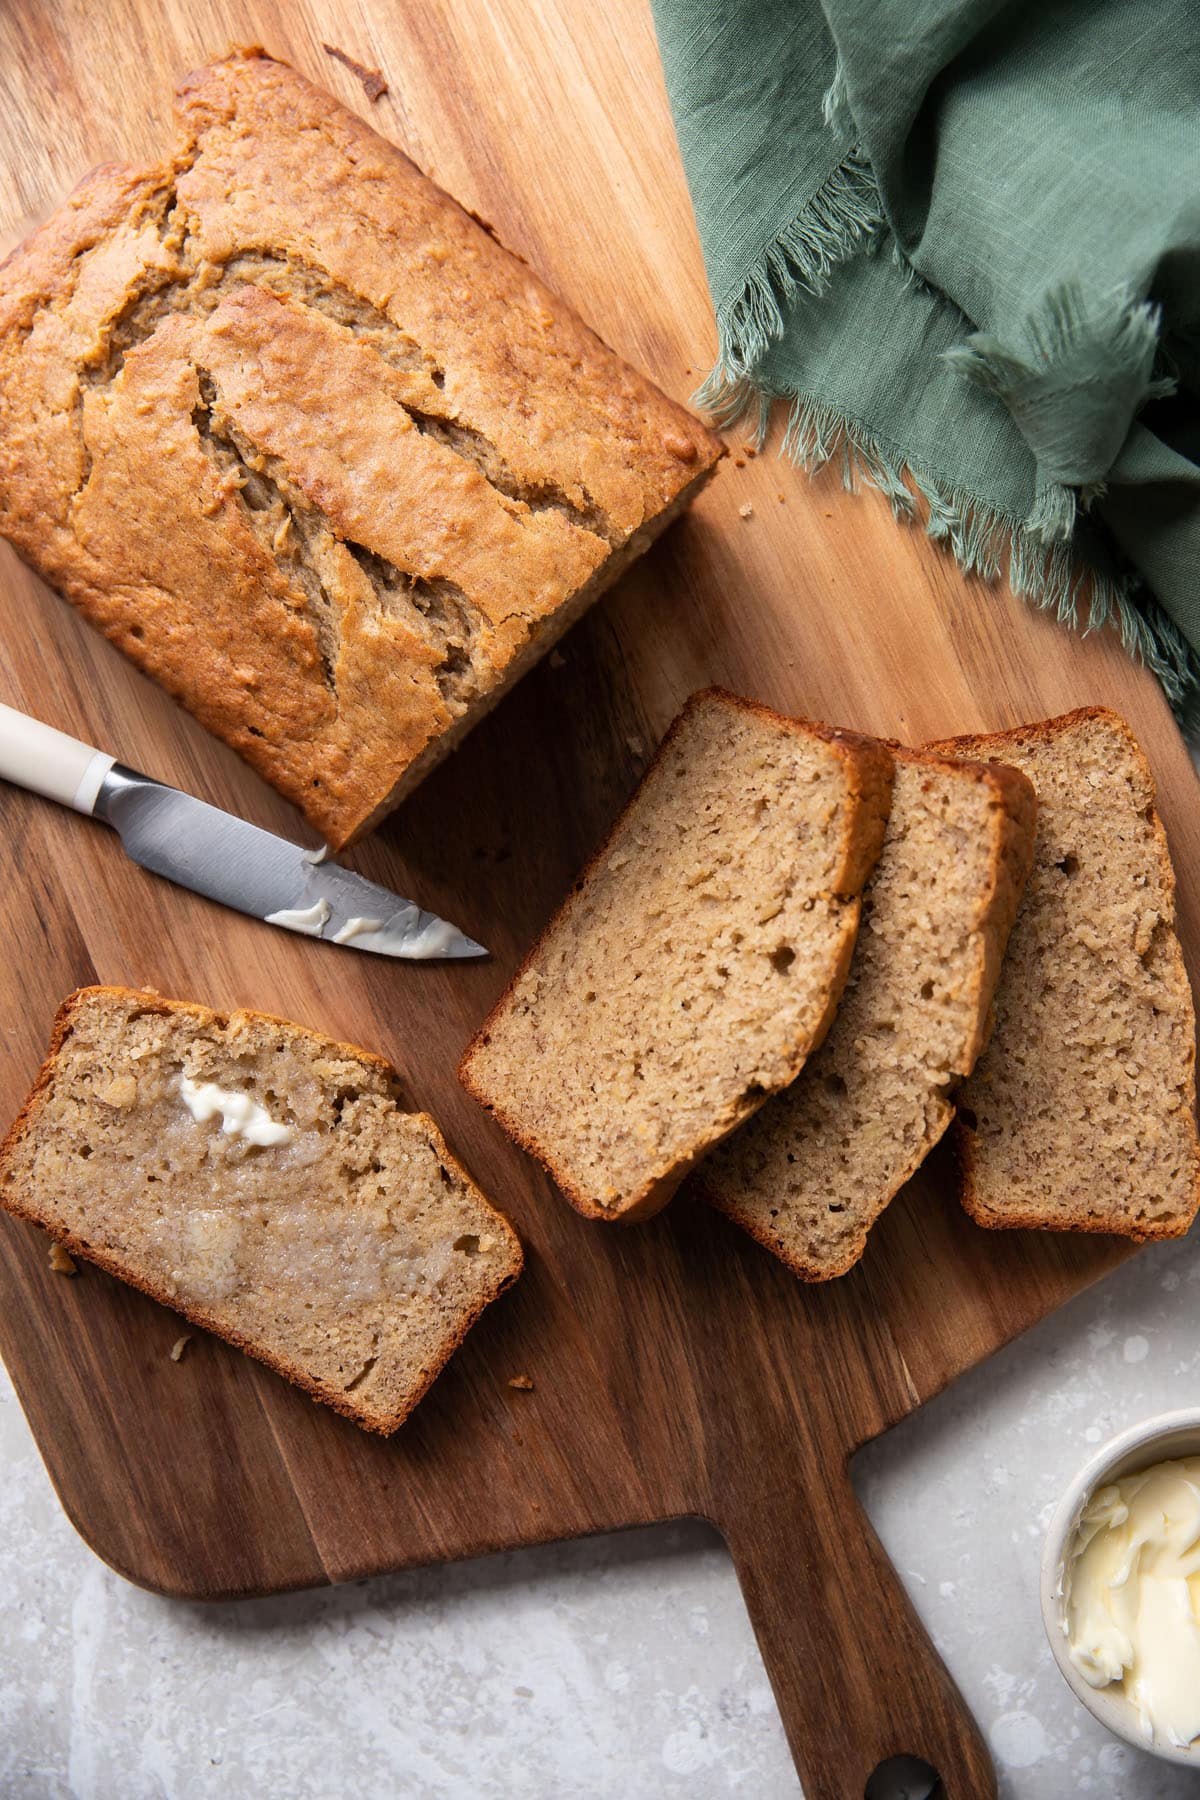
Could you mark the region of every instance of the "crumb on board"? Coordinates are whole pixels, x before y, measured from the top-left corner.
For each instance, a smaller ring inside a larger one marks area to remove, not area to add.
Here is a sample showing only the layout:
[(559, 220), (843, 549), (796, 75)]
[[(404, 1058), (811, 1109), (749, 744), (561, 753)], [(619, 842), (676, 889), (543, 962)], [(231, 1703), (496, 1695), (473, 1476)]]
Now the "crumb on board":
[(783, 492), (779, 492), (777, 496), (779, 503), (784, 504), (786, 501), (786, 497)]
[(188, 1333), (179, 1336), (172, 1346), (170, 1353), (170, 1359), (177, 1363), (182, 1360), (187, 1346), (192, 1340), (192, 1334)]
[(507, 1384), (510, 1388), (522, 1391), (532, 1391), (534, 1387), (534, 1382), (528, 1374), (519, 1374), (510, 1378)]
[(369, 101), (374, 102), (389, 92), (388, 83), (379, 70), (372, 70), (361, 64), (339, 48), (324, 42), (322, 47), (326, 53), (341, 63), (358, 78)]
[(744, 520), (750, 520), (753, 516), (753, 506), (749, 503), (744, 503), (739, 509), (739, 516)]
[(744, 453), (747, 458), (753, 460), (757, 455), (757, 449), (752, 446), (744, 446)]
[(734, 467), (740, 469), (746, 468), (745, 459), (741, 457), (734, 457)]
[(628, 749), (633, 756), (639, 757), (645, 754), (645, 748), (640, 738), (632, 735), (626, 736), (626, 744)]
[(75, 1276), (78, 1272), (77, 1265), (65, 1248), (58, 1241), (53, 1241), (50, 1246), (49, 1263), (52, 1272), (66, 1276)]
[(556, 648), (550, 652), (548, 659), (548, 664), (551, 669), (560, 669), (566, 666), (566, 658), (560, 650)]

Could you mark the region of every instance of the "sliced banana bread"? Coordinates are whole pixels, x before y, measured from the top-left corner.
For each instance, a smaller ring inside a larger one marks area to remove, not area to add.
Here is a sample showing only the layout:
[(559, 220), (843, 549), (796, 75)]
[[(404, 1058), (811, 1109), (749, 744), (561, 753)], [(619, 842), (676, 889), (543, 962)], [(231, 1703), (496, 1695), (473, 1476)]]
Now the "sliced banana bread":
[(1191, 992), (1174, 924), (1174, 878), (1148, 763), (1126, 722), (1107, 709), (1089, 708), (992, 736), (965, 738), (931, 748), (1015, 764), (1034, 780), (1039, 802), (1035, 863), (1010, 940), (990, 1043), (962, 1091), (956, 1128), (967, 1209), (981, 1225), (1065, 1229), (1123, 1234), (1139, 1240), (1185, 1233), (1200, 1203), (1200, 1164), (1194, 1108), (1195, 1025)]
[(864, 893), (862, 922), (847, 987), (826, 1040), (793, 1084), (772, 1099), (705, 1162), (696, 1180), (704, 1195), (807, 1281), (842, 1275), (861, 1257), (871, 1225), (945, 1132), (954, 1112), (947, 1094), (972, 1068), (983, 1044), (992, 994), (1033, 853), (1036, 801), (1031, 783), (1014, 769), (896, 750), (892, 807), (880, 858)]
[(29, 1099), (0, 1150), (0, 1203), (68, 1247), (239, 1346), (366, 1428), (389, 1433), (405, 1419), (480, 1313), (521, 1272), (520, 1242), (450, 1154), (430, 1117), (403, 1110), (393, 1070), (382, 1059), (257, 1012), (221, 1013), (122, 988), (96, 987), (72, 994), (57, 1015), (50, 1051)]
[(879, 743), (782, 716), (716, 689), (694, 696), (672, 727), (628, 807), (463, 1057), (462, 1080), (514, 1138), (543, 1162), (573, 1205), (592, 1218), (644, 1218), (663, 1205), (693, 1163), (794, 1075), (828, 1028), (846, 977), (859, 918), (861, 888), (880, 850), (891, 787), (891, 753)]

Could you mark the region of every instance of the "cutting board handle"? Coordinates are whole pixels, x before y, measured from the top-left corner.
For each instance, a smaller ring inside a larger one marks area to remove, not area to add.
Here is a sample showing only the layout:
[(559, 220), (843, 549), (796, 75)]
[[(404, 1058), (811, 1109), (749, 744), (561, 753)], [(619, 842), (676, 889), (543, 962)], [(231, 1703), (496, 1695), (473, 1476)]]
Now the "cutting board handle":
[(783, 1497), (754, 1495), (732, 1524), (722, 1524), (807, 1800), (863, 1800), (871, 1773), (887, 1758), (907, 1754), (927, 1761), (941, 1777), (940, 1800), (994, 1800), (997, 1790), (993, 1765), (976, 1723), (923, 1628), (843, 1468), (817, 1488), (799, 1483)]

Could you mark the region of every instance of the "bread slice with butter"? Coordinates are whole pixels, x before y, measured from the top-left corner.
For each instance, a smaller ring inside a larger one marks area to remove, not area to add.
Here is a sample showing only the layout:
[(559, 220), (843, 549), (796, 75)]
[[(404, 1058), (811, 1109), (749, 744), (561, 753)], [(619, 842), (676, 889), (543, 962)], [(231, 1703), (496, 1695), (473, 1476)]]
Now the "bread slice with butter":
[(25, 1106), (0, 1149), (0, 1205), (43, 1228), (74, 1255), (88, 1259), (241, 1348), (369, 1430), (389, 1434), (407, 1417), (483, 1309), (517, 1277), (523, 1263), (519, 1240), (451, 1155), (431, 1118), (404, 1109), (394, 1071), (381, 1058), (272, 1017), (242, 1010), (229, 1015), (121, 987), (92, 987), (71, 994), (56, 1018), (49, 1053)]

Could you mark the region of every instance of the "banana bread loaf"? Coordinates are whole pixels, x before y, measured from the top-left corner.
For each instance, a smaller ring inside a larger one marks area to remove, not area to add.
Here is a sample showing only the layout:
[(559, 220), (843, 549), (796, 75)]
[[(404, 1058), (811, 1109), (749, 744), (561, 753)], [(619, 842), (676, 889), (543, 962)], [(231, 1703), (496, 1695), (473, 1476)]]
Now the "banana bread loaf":
[(79, 990), (59, 1010), (49, 1054), (25, 1107), (0, 1148), (0, 1205), (48, 1230), (56, 1240), (235, 1344), (368, 1429), (388, 1434), (405, 1419), (480, 1313), (521, 1271), (519, 1240), (450, 1154), (431, 1118), (402, 1109), (394, 1073), (382, 1059), (274, 1018), (243, 1011), (226, 1016), (147, 993), (104, 987)]
[(995, 1003), (995, 1027), (972, 1076), (962, 1089), (955, 1127), (967, 1210), (982, 1225), (1082, 1230), (1122, 1234), (1138, 1240), (1182, 1235), (1200, 1204), (1200, 1161), (1195, 1117), (1193, 1000), (1174, 923), (1174, 876), (1148, 764), (1128, 725), (1114, 712), (1095, 707), (998, 734), (960, 739), (930, 748), (1017, 765), (1033, 780), (1039, 797), (1035, 862), (1012, 934)]
[(543, 1162), (573, 1205), (592, 1218), (635, 1220), (659, 1210), (695, 1161), (795, 1075), (827, 1028), (843, 987), (858, 925), (861, 888), (880, 850), (891, 784), (891, 755), (877, 742), (787, 718), (715, 689), (689, 700), (610, 835), (468, 1049), (460, 1071), (465, 1084), (515, 1139)]
[(821, 1281), (845, 1273), (861, 1257), (871, 1225), (943, 1135), (954, 1113), (949, 1095), (978, 1057), (1006, 943), (1033, 856), (1036, 804), (1033, 787), (1023, 774), (1000, 765), (948, 761), (897, 749), (892, 803), (882, 852), (863, 895), (863, 916), (847, 986), (828, 1036), (796, 1080), (720, 1146), (696, 1176), (700, 1192), (806, 1280)]
[(711, 473), (721, 446), (700, 424), (612, 354), (530, 270), (363, 122), (283, 64), (240, 51), (186, 79), (178, 93), (179, 138), (168, 160), (151, 168), (103, 167), (0, 269), (0, 532), (98, 628), (298, 805), (334, 848), (344, 845), (383, 816), (681, 508)]

